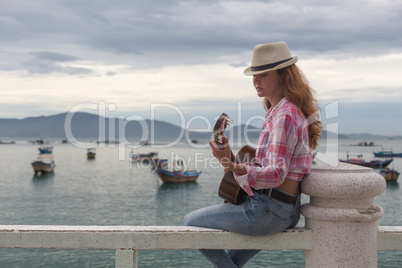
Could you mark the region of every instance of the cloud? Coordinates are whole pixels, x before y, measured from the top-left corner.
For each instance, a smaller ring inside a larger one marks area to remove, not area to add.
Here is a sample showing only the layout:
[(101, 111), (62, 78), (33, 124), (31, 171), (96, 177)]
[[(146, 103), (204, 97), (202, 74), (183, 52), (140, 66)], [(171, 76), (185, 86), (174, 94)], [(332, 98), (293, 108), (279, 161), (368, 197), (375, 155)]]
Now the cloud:
[(383, 86), (385, 87), (370, 87), (360, 88), (340, 89), (333, 92), (334, 95), (341, 96), (337, 99), (340, 99), (346, 102), (369, 102), (375, 99), (377, 103), (398, 103), (402, 100), (402, 96), (401, 87), (395, 88), (389, 87)]
[(73, 56), (67, 55), (60, 53), (51, 52), (47, 51), (39, 51), (37, 52), (32, 52), (29, 54), (35, 55), (38, 60), (47, 60), (59, 62), (66, 62), (79, 60), (79, 58)]
[(95, 61), (112, 64), (128, 63), (135, 68), (151, 68), (170, 65), (183, 64), (228, 62), (228, 64), (249, 61), (251, 49), (255, 44), (281, 40), (286, 40), (293, 51), (299, 51), (309, 56), (325, 53), (352, 55), (382, 54), (401, 51), (402, 36), (394, 33), (399, 32), (402, 9), (399, 1), (336, 1), (331, 3), (319, 1), (199, 1), (135, 1), (121, 0), (116, 2), (102, 1), (79, 3), (64, 1), (38, 1), (32, 4), (29, 0), (14, 2), (3, 2), (0, 7), (0, 20), (5, 24), (0, 24), (1, 44), (4, 49), (28, 47), (35, 49), (45, 44), (55, 52), (60, 54), (65, 51), (87, 61)]
[(124, 0), (110, 1), (106, 0), (86, 1), (19, 0), (15, 1), (0, 1), (0, 78), (0, 97), (18, 93), (18, 104), (36, 96), (51, 97), (48, 104), (40, 101), (40, 105), (58, 104), (61, 113), (77, 103), (105, 100), (118, 106), (118, 110), (124, 113), (137, 109), (146, 109), (151, 103), (164, 102), (180, 105), (188, 114), (203, 113), (211, 115), (222, 111), (235, 112), (237, 99), (254, 104), (247, 108), (251, 115), (256, 107), (261, 108), (260, 101), (256, 100), (250, 80), (243, 77), (242, 71), (250, 62), (253, 47), (257, 44), (285, 40), (294, 54), (299, 56), (299, 65), (306, 74), (322, 101), (338, 100), (350, 102), (400, 102), (400, 90), (402, 86), (398, 72), (402, 63), (402, 35), (396, 33), (400, 32), (402, 17), (402, 5), (400, 1), (387, 0), (383, 1), (347, 0), (333, 1), (299, 0), (279, 1), (194, 0), (190, 1), (175, 0), (165, 1), (160, 0), (140, 1)]
[(45, 74), (58, 73), (70, 75), (89, 75), (94, 73), (90, 68), (77, 67), (66, 65), (62, 65), (62, 63), (79, 61), (79, 58), (65, 54), (46, 51), (37, 51), (28, 53), (36, 57), (26, 61), (22, 63), (23, 66), (29, 74)]

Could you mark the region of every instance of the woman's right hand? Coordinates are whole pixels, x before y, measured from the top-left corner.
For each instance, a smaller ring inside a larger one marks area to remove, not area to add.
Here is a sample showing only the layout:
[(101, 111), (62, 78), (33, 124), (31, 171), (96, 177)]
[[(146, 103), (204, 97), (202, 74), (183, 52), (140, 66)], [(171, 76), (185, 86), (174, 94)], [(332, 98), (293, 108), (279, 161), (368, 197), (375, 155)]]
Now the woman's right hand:
[(211, 140), (209, 143), (212, 149), (212, 152), (215, 158), (217, 158), (220, 163), (224, 168), (226, 170), (230, 170), (230, 169), (234, 163), (231, 160), (232, 151), (229, 145), (228, 139), (227, 137), (223, 137), (223, 144), (224, 144), (223, 148), (218, 147), (218, 144), (214, 141), (216, 140)]

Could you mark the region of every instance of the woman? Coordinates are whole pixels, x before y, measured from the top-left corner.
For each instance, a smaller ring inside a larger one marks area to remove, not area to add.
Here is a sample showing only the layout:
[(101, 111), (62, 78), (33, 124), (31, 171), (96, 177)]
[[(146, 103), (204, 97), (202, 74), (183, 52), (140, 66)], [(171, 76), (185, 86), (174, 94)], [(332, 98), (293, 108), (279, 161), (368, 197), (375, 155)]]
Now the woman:
[[(197, 210), (185, 216), (183, 220), (184, 225), (205, 227), (219, 229), (247, 235), (258, 236), (278, 233), (295, 226), (300, 218), (300, 182), (305, 174), (311, 172), (312, 160), (312, 151), (317, 147), (321, 129), (321, 124), (318, 120), (318, 107), (313, 96), (313, 91), (304, 77), (295, 64), (298, 58), (292, 56), (285, 42), (273, 43), (258, 45), (253, 49), (252, 66), (245, 70), (244, 75), (253, 75), (253, 83), (259, 97), (263, 97), (267, 112), (256, 150), (256, 156), (255, 163), (236, 164), (230, 160), (231, 149), (227, 145), (223, 150), (212, 140), (210, 144), (213, 154), (225, 169), (233, 172), (238, 183), (248, 194), (248, 198), (240, 205), (225, 203)], [(204, 249), (200, 252), (217, 267), (241, 267), (260, 250), (212, 250)], [(223, 142), (227, 143), (229, 139), (225, 138)]]

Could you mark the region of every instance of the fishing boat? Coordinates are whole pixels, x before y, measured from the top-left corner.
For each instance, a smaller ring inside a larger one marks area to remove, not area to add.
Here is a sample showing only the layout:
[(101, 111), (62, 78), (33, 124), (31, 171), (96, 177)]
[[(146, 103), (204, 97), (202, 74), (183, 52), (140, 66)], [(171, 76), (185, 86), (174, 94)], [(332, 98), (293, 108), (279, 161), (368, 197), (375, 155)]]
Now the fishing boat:
[(96, 153), (96, 152), (95, 148), (91, 148), (87, 149), (87, 158), (90, 159), (95, 159)]
[(390, 158), (395, 157), (402, 157), (402, 153), (395, 153), (392, 151), (381, 151), (379, 152), (373, 152), (374, 156), (377, 157), (386, 157)]
[(373, 142), (361, 141), (363, 142), (359, 142), (358, 144), (350, 144), (350, 146), (380, 146), (378, 145), (377, 145)]
[(398, 178), (400, 174), (399, 172), (393, 169), (385, 168), (387, 169), (380, 169), (379, 168), (378, 173), (384, 177), (386, 181), (397, 181)]
[(365, 161), (364, 159), (360, 158), (350, 158), (352, 159), (341, 160), (343, 159), (338, 160), (341, 162), (358, 165), (377, 169), (381, 168), (385, 168), (394, 160), (392, 159), (383, 160), (379, 160)]
[(119, 144), (120, 142), (116, 140), (112, 140), (106, 139), (105, 140), (97, 141), (97, 144)]
[(42, 173), (50, 173), (54, 172), (55, 164), (53, 158), (53, 156), (47, 155), (41, 155), (39, 156), (38, 156), (37, 160), (33, 161), (31, 164), (33, 168), (36, 175), (38, 175)]
[(164, 158), (152, 158), (152, 162), (151, 160), (153, 167), (153, 169), (157, 169), (159, 168), (163, 169), (167, 169), (169, 164), (168, 159)]
[(42, 146), (44, 147), (40, 147), (38, 148), (41, 154), (51, 154), (53, 150), (53, 147), (51, 146)]
[(147, 162), (151, 161), (153, 157), (158, 155), (158, 153), (154, 152), (153, 152), (146, 154), (139, 154), (131, 152), (129, 156), (130, 156), (130, 159), (134, 162), (143, 162), (141, 161)]
[(17, 142), (13, 141), (5, 142), (1, 140), (0, 139), (0, 144), (14, 144)]
[(193, 182), (197, 180), (201, 173), (202, 172), (196, 171), (169, 171), (163, 168), (157, 168), (156, 171), (161, 180), (166, 183), (176, 183), (189, 182)]

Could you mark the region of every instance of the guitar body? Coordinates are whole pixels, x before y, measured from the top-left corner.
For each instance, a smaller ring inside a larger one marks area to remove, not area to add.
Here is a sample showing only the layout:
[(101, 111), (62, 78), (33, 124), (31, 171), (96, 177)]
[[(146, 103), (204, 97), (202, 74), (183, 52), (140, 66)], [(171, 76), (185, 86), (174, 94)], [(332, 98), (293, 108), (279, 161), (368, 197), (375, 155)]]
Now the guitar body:
[[(218, 195), (222, 198), (227, 202), (237, 205), (242, 203), (249, 196), (238, 184), (234, 177), (233, 171), (226, 171), (219, 187)], [(254, 162), (256, 149), (250, 146), (247, 145), (243, 146), (234, 159), (235, 162), (239, 164), (250, 162)]]

